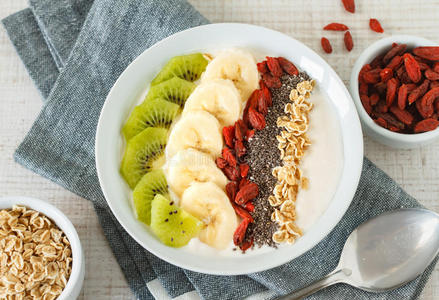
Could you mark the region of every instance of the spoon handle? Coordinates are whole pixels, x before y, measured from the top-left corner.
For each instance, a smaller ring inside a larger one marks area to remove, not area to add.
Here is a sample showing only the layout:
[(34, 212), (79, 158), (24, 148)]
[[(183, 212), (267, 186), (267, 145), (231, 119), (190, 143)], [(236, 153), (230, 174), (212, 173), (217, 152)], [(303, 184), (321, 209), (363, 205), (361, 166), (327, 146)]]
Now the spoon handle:
[(337, 283), (342, 282), (348, 275), (349, 277), (350, 270), (346, 269), (337, 268), (332, 272), (327, 275), (321, 279), (316, 281), (305, 287), (301, 289), (276, 299), (277, 300), (297, 300), (302, 299), (324, 288)]

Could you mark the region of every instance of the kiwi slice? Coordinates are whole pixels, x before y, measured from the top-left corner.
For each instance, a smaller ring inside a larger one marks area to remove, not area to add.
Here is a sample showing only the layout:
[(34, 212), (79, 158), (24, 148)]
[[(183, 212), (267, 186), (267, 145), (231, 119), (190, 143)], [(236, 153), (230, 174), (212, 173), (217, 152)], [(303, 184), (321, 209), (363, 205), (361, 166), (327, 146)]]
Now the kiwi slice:
[(133, 198), (134, 204), (137, 214), (138, 219), (150, 226), (151, 220), (151, 203), (154, 198), (157, 194), (161, 194), (168, 198), (168, 191), (167, 182), (164, 174), (162, 170), (158, 169), (145, 174), (136, 186), (133, 192)]
[(128, 141), (122, 161), (121, 166), (121, 173), (124, 178), (130, 187), (134, 188), (141, 179), (143, 175), (154, 169), (160, 168), (163, 164), (165, 159), (163, 153), (166, 145), (168, 130), (163, 128), (148, 127)]
[(146, 128), (151, 127), (156, 127), (169, 128), (173, 120), (177, 115), (179, 111), (179, 107), (177, 104), (158, 98), (147, 101), (136, 107), (134, 109), (123, 128), (123, 132), (125, 137), (127, 141), (136, 135), (141, 132)]
[(175, 103), (179, 105), (183, 108), (185, 102), (196, 86), (195, 84), (186, 80), (182, 79), (178, 77), (174, 77), (170, 79), (158, 84), (151, 87), (145, 99), (145, 102), (155, 98), (162, 98), (168, 101)]
[(151, 83), (151, 86), (167, 80), (175, 76), (193, 82), (200, 78), (201, 75), (204, 71), (208, 63), (208, 62), (201, 53), (196, 53), (192, 54), (172, 57), (168, 62), (154, 79)]
[(161, 194), (157, 194), (152, 201), (151, 216), (151, 229), (162, 242), (167, 245), (173, 247), (181, 247), (187, 244), (192, 238), (197, 236), (202, 228), (203, 223), (199, 220), (182, 209), (177, 207), (174, 203)]

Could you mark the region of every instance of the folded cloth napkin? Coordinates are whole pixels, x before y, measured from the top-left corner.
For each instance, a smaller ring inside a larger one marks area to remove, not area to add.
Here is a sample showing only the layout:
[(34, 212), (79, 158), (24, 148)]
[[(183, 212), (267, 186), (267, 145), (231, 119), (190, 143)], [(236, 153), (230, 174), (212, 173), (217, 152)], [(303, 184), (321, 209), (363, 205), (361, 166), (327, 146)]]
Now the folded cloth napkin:
[[(176, 32), (209, 22), (184, 0), (149, 0), (141, 1), (99, 0), (30, 0), (30, 7), (4, 19), (3, 23), (11, 40), (34, 82), (46, 100), (43, 108), (32, 128), (15, 153), (15, 161), (81, 196), (92, 201), (105, 234), (133, 292), (138, 299), (173, 298), (183, 295), (188, 299), (240, 299), (250, 296), (254, 299), (271, 299), (302, 287), (323, 276), (335, 267), (346, 238), (353, 229), (366, 220), (385, 211), (403, 207), (420, 207), (419, 203), (407, 194), (390, 178), (365, 158), (359, 186), (352, 203), (344, 217), (332, 232), (314, 248), (295, 260), (274, 269), (245, 276), (215, 276), (198, 273), (178, 268), (159, 259), (142, 248), (121, 227), (110, 211), (100, 189), (94, 162), (94, 137), (99, 114), (108, 92), (120, 74), (134, 58), (156, 42)], [(342, 284), (332, 286), (312, 295), (307, 299), (417, 299), (435, 265), (437, 259), (421, 276), (404, 286), (390, 292), (378, 294), (370, 293)]]

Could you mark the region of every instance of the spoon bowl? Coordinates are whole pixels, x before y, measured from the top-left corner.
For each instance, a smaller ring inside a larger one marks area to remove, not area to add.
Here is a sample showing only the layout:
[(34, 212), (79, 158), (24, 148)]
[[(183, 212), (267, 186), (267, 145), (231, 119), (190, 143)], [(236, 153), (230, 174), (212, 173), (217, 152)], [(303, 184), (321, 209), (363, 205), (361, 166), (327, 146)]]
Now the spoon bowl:
[(348, 269), (352, 272), (345, 282), (362, 289), (374, 292), (384, 291), (396, 288), (414, 279), (424, 271), (439, 252), (439, 216), (434, 212), (422, 209), (403, 209), (384, 213), (364, 223), (352, 232), (345, 244), (338, 267)]
[(348, 238), (344, 246), (339, 263), (335, 270), (322, 279), (300, 290), (279, 299), (301, 299), (323, 288), (336, 283), (343, 282), (370, 292), (381, 292), (394, 289), (401, 286), (414, 279), (423, 272), (439, 253), (439, 215), (429, 210), (413, 208), (409, 209), (400, 209), (384, 213), (365, 222), (355, 229)]

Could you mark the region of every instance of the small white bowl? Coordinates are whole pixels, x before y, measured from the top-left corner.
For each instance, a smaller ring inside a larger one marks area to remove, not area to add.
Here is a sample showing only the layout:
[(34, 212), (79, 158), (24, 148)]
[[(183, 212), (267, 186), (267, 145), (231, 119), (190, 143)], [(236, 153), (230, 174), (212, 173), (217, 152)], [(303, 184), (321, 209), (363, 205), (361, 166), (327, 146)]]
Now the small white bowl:
[(19, 196), (8, 197), (0, 198), (0, 209), (5, 209), (12, 208), (13, 205), (20, 205), (34, 210), (40, 212), (52, 220), (66, 235), (71, 245), (72, 255), (72, 271), (65, 288), (57, 299), (58, 300), (69, 300), (76, 299), (80, 294), (84, 279), (85, 273), (85, 263), (84, 256), (79, 237), (71, 221), (58, 209), (52, 205), (44, 201), (34, 198)]
[(422, 146), (432, 142), (439, 137), (439, 129), (425, 133), (411, 134), (407, 134), (397, 133), (381, 127), (375, 123), (372, 119), (366, 112), (362, 104), (359, 96), (358, 79), (358, 75), (363, 65), (370, 63), (377, 55), (384, 53), (389, 50), (393, 42), (407, 44), (407, 48), (411, 48), (419, 46), (437, 46), (437, 44), (431, 41), (421, 37), (406, 35), (395, 35), (378, 40), (363, 51), (356, 61), (352, 70), (350, 81), (350, 89), (351, 95), (354, 100), (361, 122), (363, 130), (370, 137), (378, 142), (393, 148), (406, 149)]

